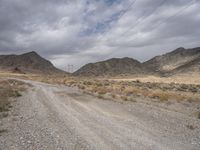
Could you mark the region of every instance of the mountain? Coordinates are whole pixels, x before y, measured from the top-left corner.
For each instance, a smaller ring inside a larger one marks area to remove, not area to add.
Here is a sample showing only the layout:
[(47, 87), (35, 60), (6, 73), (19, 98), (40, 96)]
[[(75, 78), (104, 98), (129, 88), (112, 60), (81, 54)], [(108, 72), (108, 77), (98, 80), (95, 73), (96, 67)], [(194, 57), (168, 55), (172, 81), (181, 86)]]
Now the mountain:
[(171, 75), (178, 74), (186, 74), (190, 75), (192, 74), (196, 74), (200, 75), (200, 57), (197, 57), (197, 58), (193, 60), (188, 62), (189, 63), (184, 63), (186, 64), (182, 65), (170, 72)]
[(101, 76), (108, 75), (112, 76), (126, 74), (142, 74), (146, 72), (146, 70), (140, 62), (136, 60), (131, 58), (126, 57), (124, 58), (113, 58), (108, 60), (95, 63), (91, 63), (87, 64), (81, 68), (72, 74), (76, 75), (91, 76)]
[(48, 74), (62, 74), (67, 73), (61, 70), (60, 70), (53, 66), (53, 64), (49, 61), (43, 58), (35, 52), (34, 51), (20, 55), (0, 55), (0, 70), (6, 71), (10, 71), (14, 73), (31, 73)]
[(199, 67), (200, 51), (200, 47), (196, 47), (198, 48), (187, 49), (183, 48), (179, 48), (173, 51), (160, 56), (157, 56), (147, 61), (142, 64), (147, 68), (155, 72), (162, 74), (168, 74), (170, 75), (178, 73), (185, 73), (194, 72), (198, 72), (200, 65)]
[(134, 59), (125, 57), (126, 58), (115, 58), (104, 61), (93, 63), (86, 64), (86, 65), (80, 68), (80, 69), (73, 73), (74, 75), (91, 76), (99, 76), (108, 75), (113, 76), (124, 75), (142, 75), (140, 74), (147, 75), (155, 75), (168, 76), (176, 74), (200, 73), (200, 47), (196, 47), (198, 48), (187, 49), (183, 48), (178, 48), (171, 52), (164, 54), (160, 56), (157, 56), (143, 63), (141, 63), (138, 61)]

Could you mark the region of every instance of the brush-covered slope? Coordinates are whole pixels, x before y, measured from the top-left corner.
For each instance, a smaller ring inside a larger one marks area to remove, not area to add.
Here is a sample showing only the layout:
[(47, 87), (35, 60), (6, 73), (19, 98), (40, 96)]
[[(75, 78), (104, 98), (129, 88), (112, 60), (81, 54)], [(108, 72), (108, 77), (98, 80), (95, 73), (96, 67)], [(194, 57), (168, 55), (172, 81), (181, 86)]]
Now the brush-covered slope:
[(34, 51), (32, 52), (27, 53), (20, 55), (0, 55), (0, 70), (6, 71), (10, 71), (16, 73), (33, 73), (50, 74), (62, 74), (66, 72), (60, 70), (53, 66), (53, 64), (49, 61), (43, 58), (35, 52)]
[(102, 76), (107, 75), (114, 76), (128, 74), (141, 74), (147, 71), (145, 69), (140, 62), (131, 58), (124, 57), (126, 58), (113, 58), (108, 60), (95, 63), (91, 63), (87, 64), (79, 69), (79, 70), (74, 73), (74, 75), (91, 76)]
[(199, 61), (198, 63), (200, 56), (200, 47), (196, 48), (190, 49), (179, 48), (173, 51), (163, 55), (159, 56), (157, 56), (148, 61), (144, 62), (143, 65), (153, 71), (161, 73), (174, 73), (172, 74), (183, 72), (181, 73), (195, 72), (199, 70)]

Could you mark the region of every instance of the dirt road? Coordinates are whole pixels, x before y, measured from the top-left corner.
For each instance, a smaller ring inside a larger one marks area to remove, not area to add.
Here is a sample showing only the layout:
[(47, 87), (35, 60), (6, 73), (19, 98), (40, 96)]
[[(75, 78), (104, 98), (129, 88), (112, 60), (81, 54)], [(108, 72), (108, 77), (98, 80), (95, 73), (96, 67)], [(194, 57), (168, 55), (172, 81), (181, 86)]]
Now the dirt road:
[[(0, 149), (3, 150), (85, 150), (89, 149), (108, 150), (134, 150), (200, 150), (200, 120), (194, 117), (189, 116), (182, 113), (169, 110), (145, 103), (135, 102), (126, 102), (122, 103), (99, 99), (82, 93), (76, 89), (69, 88), (64, 86), (56, 86), (37, 82), (27, 81), (33, 85), (33, 87), (14, 103), (14, 107), (11, 112), (11, 116), (1, 120), (0, 125), (9, 130), (0, 137)], [(192, 125), (193, 129), (189, 129), (190, 125)]]

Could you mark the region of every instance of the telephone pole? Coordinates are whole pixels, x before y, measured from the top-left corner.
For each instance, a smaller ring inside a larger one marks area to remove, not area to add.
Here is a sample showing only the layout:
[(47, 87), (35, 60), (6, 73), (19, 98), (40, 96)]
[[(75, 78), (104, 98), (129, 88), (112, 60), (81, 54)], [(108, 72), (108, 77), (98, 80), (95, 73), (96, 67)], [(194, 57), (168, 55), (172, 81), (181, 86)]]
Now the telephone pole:
[(72, 73), (74, 69), (74, 65), (70, 64), (68, 64), (67, 67), (67, 71)]

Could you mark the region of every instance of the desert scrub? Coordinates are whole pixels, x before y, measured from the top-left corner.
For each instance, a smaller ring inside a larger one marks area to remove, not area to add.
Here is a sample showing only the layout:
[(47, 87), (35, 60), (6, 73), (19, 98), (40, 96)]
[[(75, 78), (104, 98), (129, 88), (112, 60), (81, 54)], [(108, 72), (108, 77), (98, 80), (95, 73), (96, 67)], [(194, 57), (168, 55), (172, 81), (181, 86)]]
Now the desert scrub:
[(11, 105), (10, 102), (7, 98), (5, 99), (0, 99), (0, 112), (8, 111), (9, 109), (10, 107), (11, 109)]
[(88, 81), (84, 81), (83, 83), (84, 85), (88, 85), (89, 86), (93, 84), (92, 82)]
[(100, 99), (101, 99), (105, 98), (101, 95), (96, 96)]
[(114, 98), (118, 97), (114, 94), (111, 94), (112, 99), (113, 98)]
[(104, 87), (95, 87), (97, 86), (93, 87), (91, 91), (95, 93), (97, 93), (101, 95), (103, 95), (109, 92), (110, 92), (110, 90)]
[(150, 98), (159, 99), (161, 101), (168, 101), (169, 97), (168, 93), (160, 92), (154, 92), (149, 95)]
[(98, 87), (102, 87), (104, 85), (101, 83), (96, 83), (97, 88)]
[(167, 94), (163, 94), (159, 95), (160, 102), (161, 101), (168, 101), (169, 97), (169, 95)]
[(23, 91), (24, 90), (23, 83), (19, 81), (20, 82), (13, 80), (1, 80), (0, 83), (0, 112), (4, 112), (9, 111), (9, 110), (12, 106), (9, 98), (12, 97), (19, 97), (21, 96), (20, 91)]
[(78, 88), (84, 90), (85, 88), (85, 86), (83, 85), (78, 85)]
[(126, 96), (121, 96), (121, 99), (125, 101), (128, 101), (128, 97)]
[(100, 89), (102, 90), (98, 90), (98, 94), (103, 95), (105, 95), (108, 91), (105, 89)]
[(123, 92), (128, 96), (133, 95), (141, 95), (142, 94), (143, 96), (144, 91), (141, 89), (137, 87), (135, 87), (131, 86), (133, 87), (128, 87), (124, 88)]

